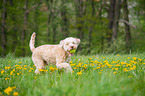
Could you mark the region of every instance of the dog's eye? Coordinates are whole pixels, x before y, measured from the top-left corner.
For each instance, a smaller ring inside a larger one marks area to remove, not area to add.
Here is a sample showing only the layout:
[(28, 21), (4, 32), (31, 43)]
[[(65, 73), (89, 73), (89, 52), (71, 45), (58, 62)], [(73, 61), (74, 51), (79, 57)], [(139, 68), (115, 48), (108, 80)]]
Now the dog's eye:
[(70, 45), (68, 43), (65, 45)]
[(74, 44), (75, 44), (75, 42), (71, 42)]

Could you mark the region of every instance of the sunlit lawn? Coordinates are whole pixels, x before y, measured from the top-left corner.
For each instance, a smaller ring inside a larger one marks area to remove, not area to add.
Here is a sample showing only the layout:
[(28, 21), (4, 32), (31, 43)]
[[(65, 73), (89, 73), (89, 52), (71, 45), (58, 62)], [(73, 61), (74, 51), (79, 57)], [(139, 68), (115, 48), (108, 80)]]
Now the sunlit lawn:
[(59, 70), (53, 65), (48, 66), (47, 65), (46, 70), (39, 70), (44, 72), (42, 73), (44, 74), (38, 75), (34, 74), (35, 68), (35, 67), (32, 62), (31, 57), (20, 58), (16, 58), (10, 55), (5, 58), (1, 58), (0, 61), (0, 96), (7, 95), (15, 96), (19, 95), (20, 96), (145, 96), (145, 73), (144, 75), (145, 69), (145, 53), (141, 53), (143, 54), (120, 55), (119, 54), (115, 55), (105, 55), (83, 56), (74, 56), (72, 57), (72, 61), (70, 63), (73, 69), (74, 70), (72, 74), (63, 72), (63, 70)]

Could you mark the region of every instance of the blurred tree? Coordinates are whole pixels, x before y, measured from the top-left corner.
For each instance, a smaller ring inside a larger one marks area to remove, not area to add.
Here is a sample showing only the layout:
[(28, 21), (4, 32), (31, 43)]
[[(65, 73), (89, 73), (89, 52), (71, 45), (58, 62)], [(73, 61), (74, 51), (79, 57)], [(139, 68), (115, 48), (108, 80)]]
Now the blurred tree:
[(2, 11), (3, 9), (2, 14), (1, 28), (1, 42), (2, 54), (1, 52), (2, 56), (5, 56), (6, 54), (6, 42), (7, 44), (6, 39), (6, 31), (7, 33), (6, 28), (6, 22), (7, 12), (6, 8), (7, 2), (7, 0), (3, 0), (3, 7)]
[(61, 13), (60, 11), (61, 16), (61, 20), (62, 24), (61, 25), (61, 29), (63, 33), (63, 38), (64, 38), (68, 37), (69, 33), (68, 27), (69, 25), (69, 21), (67, 15), (67, 9), (65, 4), (66, 4), (68, 3), (64, 0), (62, 0), (61, 5), (61, 11), (60, 9)]
[[(131, 51), (131, 36), (130, 27), (127, 23), (123, 23), (125, 24), (125, 36), (126, 44), (126, 48), (127, 50), (125, 51), (129, 52), (130, 49)], [(127, 0), (123, 0), (123, 5), (124, 19), (125, 21), (129, 22), (129, 16), (128, 5)]]

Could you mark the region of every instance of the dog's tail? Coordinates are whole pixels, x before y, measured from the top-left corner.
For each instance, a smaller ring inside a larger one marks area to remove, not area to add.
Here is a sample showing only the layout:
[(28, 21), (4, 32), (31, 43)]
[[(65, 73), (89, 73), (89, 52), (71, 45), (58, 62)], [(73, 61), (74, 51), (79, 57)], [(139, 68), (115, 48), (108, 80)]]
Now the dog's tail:
[(35, 42), (35, 39), (36, 33), (34, 32), (31, 37), (29, 45), (30, 46), (30, 50), (33, 52), (35, 48), (34, 46)]

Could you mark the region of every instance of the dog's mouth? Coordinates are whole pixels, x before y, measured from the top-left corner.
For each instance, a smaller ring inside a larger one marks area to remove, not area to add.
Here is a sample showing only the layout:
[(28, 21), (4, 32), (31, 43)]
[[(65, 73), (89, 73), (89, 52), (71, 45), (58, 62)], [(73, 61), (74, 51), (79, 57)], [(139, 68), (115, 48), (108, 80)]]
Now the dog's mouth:
[[(67, 52), (69, 56), (73, 56), (75, 52), (76, 49), (70, 49), (72, 50), (67, 50)], [(73, 52), (72, 53), (72, 51), (73, 51)]]
[(70, 55), (68, 56), (73, 56), (74, 54), (75, 53), (71, 53), (68, 51), (66, 52)]

